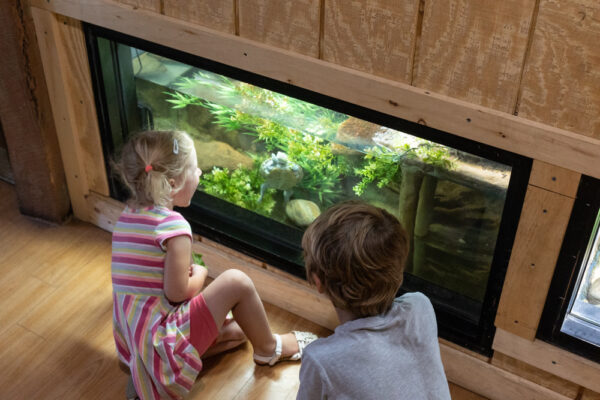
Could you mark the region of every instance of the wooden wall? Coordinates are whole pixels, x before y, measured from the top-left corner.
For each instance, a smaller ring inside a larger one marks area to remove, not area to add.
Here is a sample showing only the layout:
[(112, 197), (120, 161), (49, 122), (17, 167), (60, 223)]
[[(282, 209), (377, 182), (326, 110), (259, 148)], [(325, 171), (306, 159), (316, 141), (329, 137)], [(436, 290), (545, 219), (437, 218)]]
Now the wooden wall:
[(285, 49), (414, 86), (588, 136), (600, 138), (600, 56), (599, 25), (600, 3), (594, 0), (485, 0), (479, 1), (457, 0), (369, 0), (357, 1), (335, 0), (301, 0), (290, 2), (275, 0), (119, 0), (121, 2)]
[[(600, 139), (600, 70), (596, 67), (600, 62), (600, 27), (598, 23), (599, 3), (593, 0), (509, 0), (501, 2), (490, 0), (474, 1), (458, 0), (370, 0), (356, 1), (334, 0), (301, 0), (283, 3), (277, 0), (106, 0), (106, 4), (117, 3), (138, 10), (165, 16), (292, 52), (421, 89), (426, 93), (444, 96), (478, 106), (564, 130), (560, 136), (571, 133), (585, 144), (584, 138)], [(473, 126), (442, 124), (432, 116), (420, 115), (419, 110), (402, 116), (452, 133), (463, 132), (466, 137), (499, 147), (515, 128), (510, 124), (502, 131), (503, 120), (498, 125), (497, 136), (469, 134)], [(527, 145), (540, 148), (541, 155), (532, 153), (522, 145), (524, 154), (548, 163), (599, 177), (597, 163), (586, 160), (574, 166), (565, 157), (574, 162), (578, 157), (546, 149), (540, 143), (550, 139), (533, 137)], [(99, 2), (70, 0), (45, 3), (88, 7)], [(450, 120), (441, 108), (439, 118), (443, 121)], [(388, 99), (389, 104), (398, 104), (398, 99)], [(600, 146), (598, 142), (591, 142), (595, 151)], [(568, 152), (569, 143), (559, 143)], [(455, 110), (446, 109), (448, 114), (455, 115)], [(576, 150), (585, 155), (585, 150), (580, 147)], [(595, 152), (586, 156), (597, 159)]]
[[(31, 0), (38, 36), (46, 38), (40, 45), (57, 125), (70, 192), (76, 215), (109, 229), (120, 206), (106, 197), (107, 191), (89, 81), (79, 21), (90, 22), (266, 76), (523, 155), (535, 160), (496, 320), (498, 330), (492, 358), (482, 357), (446, 344), (442, 348), (449, 376), (461, 385), (491, 398), (592, 399), (600, 389), (599, 365), (535, 340), (535, 334), (581, 173), (600, 178), (600, 106), (599, 57), (600, 3), (587, 0), (508, 0), (504, 1), (428, 0), (301, 0), (290, 2), (273, 0)], [(246, 261), (258, 281), (271, 282), (275, 277), (259, 278), (269, 268)], [(331, 312), (318, 323), (332, 324)], [(215, 257), (232, 254), (217, 248)], [(282, 284), (299, 284), (282, 276)], [(310, 289), (302, 292), (310, 297)], [(544, 356), (551, 350), (552, 358)]]

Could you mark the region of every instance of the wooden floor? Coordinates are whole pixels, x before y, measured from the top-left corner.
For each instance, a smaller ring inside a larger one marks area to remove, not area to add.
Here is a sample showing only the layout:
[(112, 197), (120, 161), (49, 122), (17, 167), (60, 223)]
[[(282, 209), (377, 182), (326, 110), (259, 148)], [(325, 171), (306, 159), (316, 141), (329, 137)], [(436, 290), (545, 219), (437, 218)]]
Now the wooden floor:
[[(110, 273), (110, 234), (87, 223), (74, 221), (62, 226), (49, 225), (20, 215), (13, 186), (0, 181), (0, 398), (4, 400), (38, 399), (51, 400), (123, 399), (127, 374), (119, 368), (112, 336), (112, 307)], [(234, 351), (205, 361), (203, 370), (188, 399), (295, 399), (298, 383), (299, 363), (283, 363), (271, 368), (255, 366), (251, 358), (251, 347), (247, 344)], [(273, 331), (310, 330), (320, 335), (328, 335), (329, 331), (279, 308), (265, 304)], [(483, 398), (451, 384), (453, 399), (478, 400)]]

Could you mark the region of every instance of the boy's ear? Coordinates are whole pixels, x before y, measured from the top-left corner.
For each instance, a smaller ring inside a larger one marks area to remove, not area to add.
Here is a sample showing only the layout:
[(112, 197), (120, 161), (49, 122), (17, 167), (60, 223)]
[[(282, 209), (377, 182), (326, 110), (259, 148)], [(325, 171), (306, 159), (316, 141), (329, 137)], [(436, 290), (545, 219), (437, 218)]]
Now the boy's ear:
[(313, 273), (312, 276), (313, 282), (314, 280), (315, 286), (316, 288), (319, 293), (324, 293), (324, 289), (322, 284), (319, 278)]

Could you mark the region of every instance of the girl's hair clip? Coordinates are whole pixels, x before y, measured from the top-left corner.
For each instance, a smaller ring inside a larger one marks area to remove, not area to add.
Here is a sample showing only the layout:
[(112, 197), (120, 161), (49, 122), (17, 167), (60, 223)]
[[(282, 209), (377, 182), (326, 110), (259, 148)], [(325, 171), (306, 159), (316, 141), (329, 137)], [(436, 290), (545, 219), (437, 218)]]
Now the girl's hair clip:
[(153, 171), (153, 168), (151, 164), (147, 164), (149, 165), (146, 165), (145, 170), (146, 173), (149, 173), (152, 169)]
[(178, 142), (176, 138), (174, 138), (173, 141), (173, 154), (178, 154), (179, 150)]

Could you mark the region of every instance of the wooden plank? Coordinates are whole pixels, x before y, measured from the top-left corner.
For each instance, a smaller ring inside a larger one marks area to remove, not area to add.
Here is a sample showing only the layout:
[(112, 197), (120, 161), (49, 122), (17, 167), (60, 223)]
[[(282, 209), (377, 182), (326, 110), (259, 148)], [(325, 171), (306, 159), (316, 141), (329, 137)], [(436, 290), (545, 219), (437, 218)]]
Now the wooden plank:
[(239, 35), (249, 39), (309, 56), (314, 57), (319, 57), (320, 13), (321, 0), (298, 0), (291, 2), (282, 2), (278, 0), (244, 0), (239, 3)]
[(326, 0), (324, 6), (322, 56), (323, 60), (400, 82), (410, 83), (419, 13), (419, 0), (404, 1), (382, 0), (351, 1), (343, 0)]
[(235, 34), (235, 15), (234, 0), (164, 0), (164, 14), (183, 21), (186, 21), (201, 25), (208, 28), (232, 34)]
[(456, 0), (435, 0), (425, 2), (422, 33), (417, 55), (413, 85), (476, 104), (509, 113), (514, 112), (518, 91), (518, 87), (527, 46), (529, 30), (536, 0), (507, 0), (503, 1), (489, 0), (478, 1)]
[(492, 400), (520, 399), (537, 400), (565, 400), (569, 398), (521, 377), (517, 376), (486, 362), (473, 358), (462, 352), (443, 345), (439, 345), (447, 379), (451, 382)]
[(534, 340), (554, 270), (572, 207), (574, 199), (530, 185), (527, 191), (501, 296), (495, 322), (496, 326), (530, 340)]
[(529, 183), (532, 185), (569, 197), (576, 198), (578, 187), (580, 182), (581, 174), (573, 171), (552, 165), (535, 159), (533, 162)]
[(450, 383), (449, 386), (451, 399), (456, 400), (488, 400), (481, 396), (463, 388), (460, 386)]
[(490, 362), (491, 358), (474, 351), (470, 350), (459, 345), (449, 341), (442, 338), (439, 338), (439, 342), (440, 344), (454, 349), (462, 352), (470, 356), (471, 357), (475, 358), (487, 363)]
[(539, 13), (533, 38), (531, 50), (525, 68), (522, 85), (522, 93), (518, 110), (519, 116), (589, 136), (600, 138), (600, 90), (600, 71), (597, 67), (600, 63), (600, 26), (598, 22), (599, 4), (597, 0), (540, 0)]
[(596, 392), (600, 392), (600, 365), (577, 355), (539, 340), (529, 341), (502, 329), (497, 329), (493, 344), (493, 349), (550, 373), (571, 382), (573, 382)]
[(600, 393), (594, 392), (584, 388), (584, 389), (580, 398), (580, 400), (600, 400)]
[(4, 60), (0, 64), (0, 119), (2, 123), (0, 130), (1, 141), (0, 156), (0, 177), (16, 183), (20, 211), (24, 214), (58, 223), (63, 223), (70, 213), (70, 203), (53, 118), (32, 19), (28, 8), (20, 0), (0, 3), (0, 48)]
[(481, 107), (351, 69), (262, 44), (142, 10), (133, 10), (108, 0), (54, 0), (49, 3), (44, 0), (30, 0), (31, 5), (115, 30), (179, 50), (205, 57), (226, 64), (324, 94), (394, 116), (419, 123), (479, 142), (510, 151), (589, 175), (600, 178), (600, 140), (551, 127), (487, 108)]
[(91, 189), (108, 194), (108, 185), (105, 172), (103, 167), (104, 163), (90, 78), (84, 39), (80, 22), (64, 17), (58, 17), (49, 12), (38, 9), (32, 9), (40, 50), (44, 64), (44, 71), (51, 99), (53, 112), (72, 205), (75, 216), (83, 220), (88, 220), (88, 211), (85, 196)]
[(565, 396), (571, 399), (575, 399), (579, 392), (579, 385), (573, 383), (541, 370), (533, 366), (508, 356), (496, 351), (491, 360), (491, 364), (510, 372)]
[(120, 3), (132, 6), (135, 9), (143, 9), (160, 13), (161, 11), (161, 0), (115, 0)]
[(90, 211), (90, 215), (89, 222), (109, 232), (112, 232), (115, 224), (125, 207), (125, 204), (119, 201), (103, 195), (91, 191), (87, 197)]

